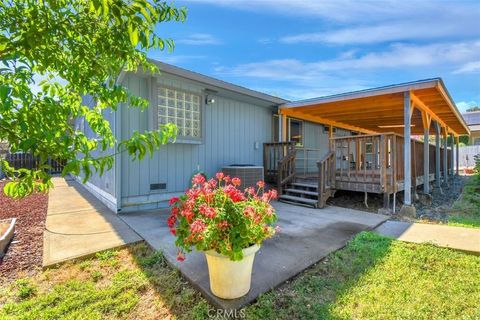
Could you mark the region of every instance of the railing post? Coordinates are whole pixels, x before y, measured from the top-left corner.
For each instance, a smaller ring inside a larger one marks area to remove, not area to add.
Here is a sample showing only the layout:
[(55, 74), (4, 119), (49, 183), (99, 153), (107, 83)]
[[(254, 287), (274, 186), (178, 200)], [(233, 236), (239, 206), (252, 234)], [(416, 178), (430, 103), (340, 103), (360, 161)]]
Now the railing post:
[(385, 133), (380, 136), (380, 164), (380, 178), (382, 191), (385, 192), (387, 191), (386, 184), (387, 184), (386, 173), (386, 169), (387, 164), (386, 159), (386, 152), (387, 154), (386, 148), (386, 144)]
[(320, 161), (316, 163), (319, 171), (318, 186), (318, 207), (321, 208), (323, 207), (324, 199), (323, 200), (324, 190), (324, 185), (323, 181), (324, 177), (323, 162)]

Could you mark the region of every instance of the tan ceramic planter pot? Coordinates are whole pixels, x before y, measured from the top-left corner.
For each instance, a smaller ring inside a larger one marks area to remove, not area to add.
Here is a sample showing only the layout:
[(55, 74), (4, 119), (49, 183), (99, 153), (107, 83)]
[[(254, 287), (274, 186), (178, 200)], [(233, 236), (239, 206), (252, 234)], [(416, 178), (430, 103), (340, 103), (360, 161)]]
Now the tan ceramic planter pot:
[(209, 273), (211, 291), (218, 297), (224, 299), (234, 299), (244, 296), (250, 290), (252, 270), (255, 254), (261, 247), (258, 245), (254, 245), (243, 250), (243, 259), (240, 261), (232, 261), (226, 256), (219, 254), (213, 250), (205, 251)]

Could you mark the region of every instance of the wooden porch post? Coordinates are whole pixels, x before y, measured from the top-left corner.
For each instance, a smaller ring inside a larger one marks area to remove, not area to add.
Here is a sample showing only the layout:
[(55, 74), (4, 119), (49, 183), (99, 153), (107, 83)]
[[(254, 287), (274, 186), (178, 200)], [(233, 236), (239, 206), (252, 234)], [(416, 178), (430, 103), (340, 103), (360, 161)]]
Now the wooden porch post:
[(435, 175), (436, 185), (439, 189), (441, 186), (441, 172), (440, 174), (441, 168), (441, 164), (440, 143), (440, 137), (441, 139), (440, 130), (440, 126), (438, 122), (435, 122), (435, 139), (436, 145), (435, 152), (436, 150), (435, 161), (436, 166)]
[(404, 95), (404, 146), (405, 150), (404, 155), (404, 204), (411, 207), (411, 178), (412, 180), (411, 171), (411, 103), (410, 92), (405, 92)]
[(333, 144), (332, 146), (333, 141), (331, 139), (333, 138), (334, 134), (333, 129), (333, 125), (329, 125), (329, 150), (332, 151), (333, 149)]
[(443, 183), (446, 184), (448, 183), (448, 145), (447, 141), (448, 133), (448, 128), (446, 127), (444, 127), (444, 131), (443, 138), (444, 139), (443, 144), (444, 149), (443, 160)]
[(454, 133), (450, 134), (451, 140), (451, 162), (450, 166), (451, 172), (451, 176), (454, 176), (455, 172), (454, 171), (454, 154), (455, 138), (453, 134)]
[(287, 140), (287, 116), (283, 114), (279, 113), (279, 138), (280, 142), (286, 142)]
[(456, 139), (456, 175), (459, 175), (459, 136), (457, 136)]
[(424, 110), (422, 113), (422, 117), (424, 129), (424, 146), (423, 144), (424, 150), (424, 175), (423, 180), (424, 178), (423, 189), (424, 193), (427, 194), (430, 192), (429, 187), (429, 176), (430, 178), (429, 169), (429, 137), (430, 121), (430, 117)]

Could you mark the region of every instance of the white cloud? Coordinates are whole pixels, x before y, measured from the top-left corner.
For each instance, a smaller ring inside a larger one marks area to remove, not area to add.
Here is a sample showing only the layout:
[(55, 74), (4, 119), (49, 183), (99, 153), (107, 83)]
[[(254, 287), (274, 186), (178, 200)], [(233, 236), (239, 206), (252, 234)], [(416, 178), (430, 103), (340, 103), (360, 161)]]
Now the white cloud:
[[(412, 71), (424, 70), (419, 73), (431, 76), (444, 76), (448, 69), (455, 70), (476, 60), (480, 47), (480, 40), (454, 43), (443, 43), (428, 45), (416, 45), (396, 44), (389, 46), (386, 50), (378, 52), (360, 53), (354, 50), (349, 50), (339, 54), (336, 58), (332, 59), (306, 62), (298, 59), (275, 59), (241, 64), (231, 67), (217, 66), (214, 71), (221, 77), (235, 77), (244, 81), (249, 78), (254, 82), (268, 80), (271, 84), (271, 89), (259, 88), (254, 83), (253, 87), (266, 92), (274, 93), (288, 99), (302, 99), (364, 89), (386, 84), (378, 82), (375, 75), (385, 73), (391, 74), (397, 72), (401, 74)], [(443, 70), (441, 74), (431, 74), (431, 70)], [(403, 81), (413, 80), (408, 78)]]
[(212, 35), (211, 34), (201, 33), (194, 33), (185, 38), (177, 40), (175, 40), (175, 43), (179, 44), (192, 45), (216, 45), (221, 44), (221, 41)]
[[(417, 40), (434, 39), (459, 35), (466, 36), (480, 36), (480, 32), (474, 27), (478, 18), (470, 15), (469, 20), (462, 19), (462, 23), (446, 23), (442, 20), (434, 22), (430, 21), (405, 21), (393, 23), (384, 23), (373, 26), (358, 26), (328, 31), (308, 33), (286, 36), (279, 40), (285, 43), (295, 43), (308, 42), (312, 43), (349, 44), (365, 44), (409, 40)], [(466, 27), (467, 23), (470, 27)]]
[(480, 61), (474, 61), (465, 64), (458, 69), (453, 72), (455, 74), (474, 73), (480, 73)]
[(321, 21), (329, 21), (328, 28), (320, 28), (311, 32), (283, 36), (280, 40), (285, 43), (314, 42), (337, 44), (363, 44), (409, 40), (435, 39), (448, 37), (453, 38), (480, 37), (480, 13), (478, 1), (408, 1), (388, 0), (376, 1), (328, 0), (316, 1), (298, 0), (294, 1), (288, 0), (192, 0), (189, 2), (204, 3), (214, 6), (232, 7), (236, 9), (255, 12), (269, 12), (291, 16), (308, 17), (312, 23), (316, 17)]
[[(387, 21), (393, 18), (402, 18), (406, 17), (417, 16), (424, 12), (428, 11), (435, 16), (442, 12), (442, 7), (451, 7), (450, 13), (456, 12), (458, 7), (463, 5), (460, 3), (452, 3), (433, 1), (424, 1), (420, 2), (391, 0), (375, 1), (335, 0), (309, 1), (311, 0), (201, 0), (188, 0), (185, 2), (196, 3), (205, 3), (211, 5), (226, 7), (230, 7), (241, 10), (257, 12), (261, 11), (266, 12), (273, 12), (291, 16), (306, 16), (321, 17), (329, 20), (341, 22), (364, 22), (367, 16), (370, 22), (382, 20)], [(475, 9), (475, 3), (468, 5)]]
[(171, 64), (176, 64), (188, 62), (196, 60), (202, 60), (207, 58), (206, 56), (200, 55), (184, 55), (168, 54), (164, 54), (166, 55), (155, 56), (151, 57), (162, 62), (168, 63)]
[(367, 53), (362, 55), (356, 55), (355, 51), (349, 51), (345, 52), (334, 59), (310, 62), (305, 62), (295, 59), (278, 59), (242, 64), (231, 68), (217, 67), (215, 71), (219, 73), (276, 80), (296, 80), (313, 81), (336, 72), (356, 70), (396, 69), (400, 68), (438, 66), (457, 68), (463, 65), (467, 65), (476, 59), (480, 50), (480, 41), (473, 42), (445, 43), (426, 45), (416, 45), (394, 44), (384, 51)]

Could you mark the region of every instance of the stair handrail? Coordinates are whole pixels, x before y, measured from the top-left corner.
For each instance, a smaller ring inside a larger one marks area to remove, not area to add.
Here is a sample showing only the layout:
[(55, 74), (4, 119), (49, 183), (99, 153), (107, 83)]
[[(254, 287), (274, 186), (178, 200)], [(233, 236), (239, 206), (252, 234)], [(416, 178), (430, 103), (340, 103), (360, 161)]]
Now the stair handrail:
[(326, 199), (325, 192), (327, 185), (327, 181), (330, 188), (333, 188), (334, 178), (334, 157), (335, 153), (334, 151), (330, 151), (322, 158), (317, 162), (317, 166), (319, 171), (318, 182), (318, 208), (323, 208), (326, 203)]
[(283, 192), (283, 187), (286, 185), (295, 178), (296, 172), (295, 166), (296, 154), (296, 149), (294, 144), (287, 146), (286, 156), (279, 160), (278, 159), (277, 171), (278, 169), (277, 184), (277, 191), (280, 196)]

